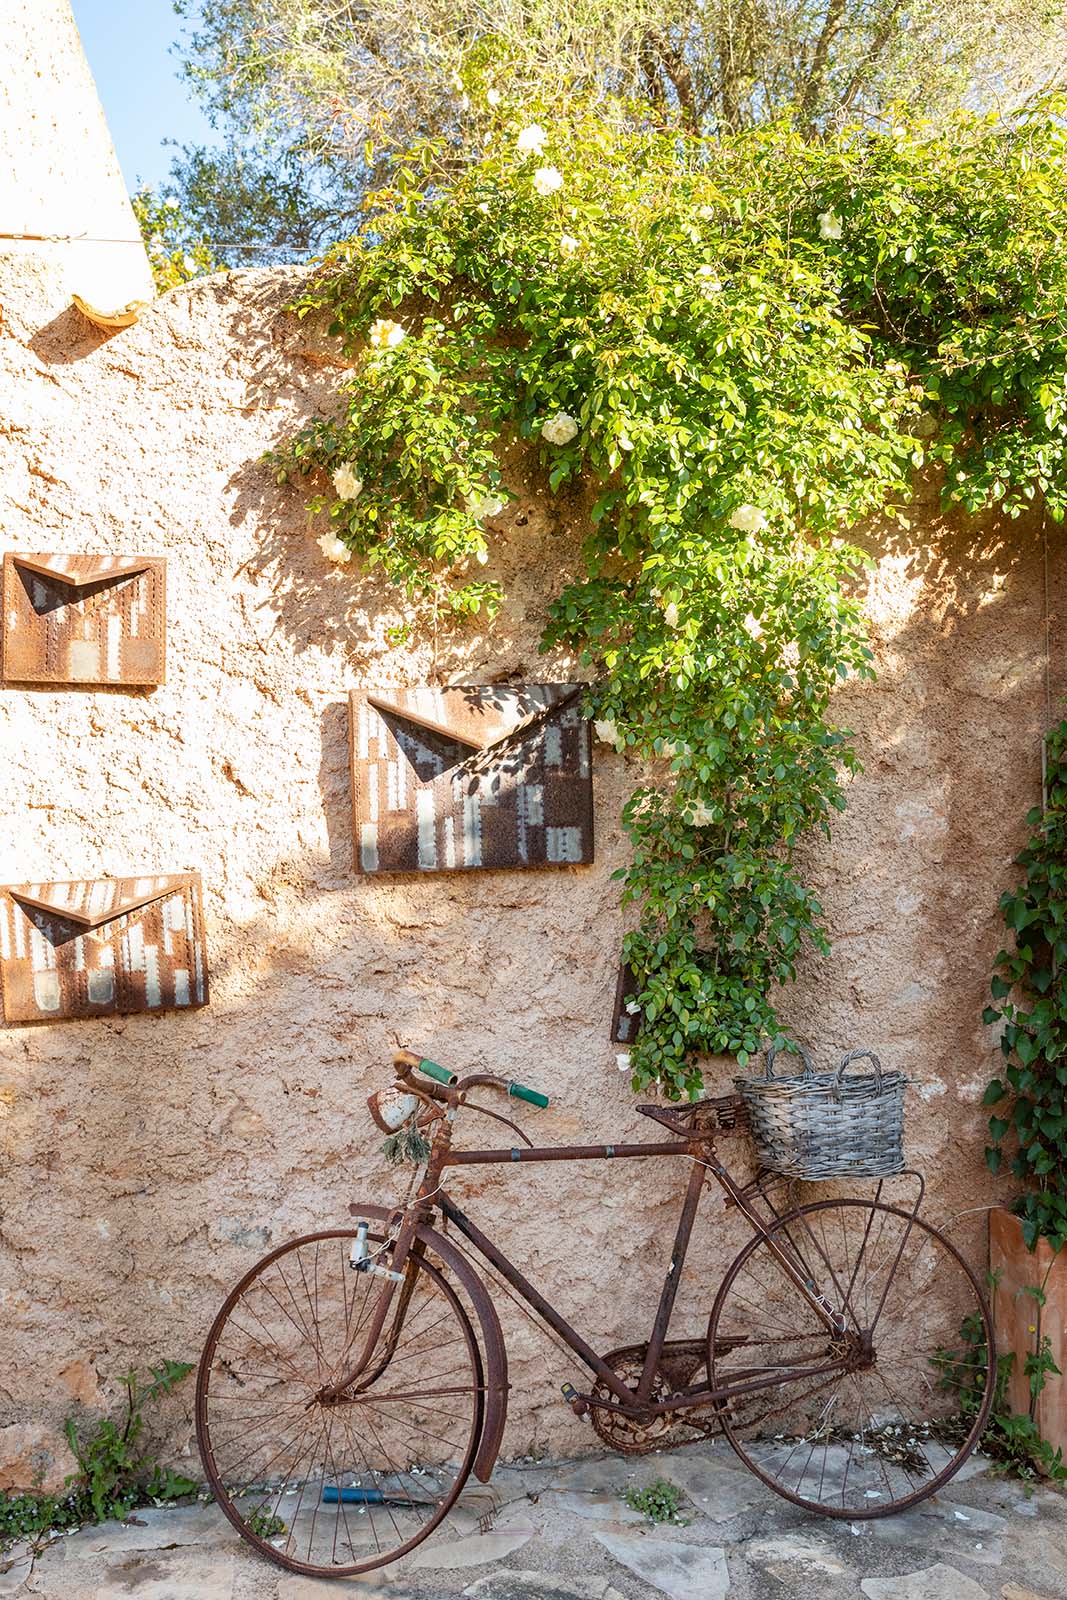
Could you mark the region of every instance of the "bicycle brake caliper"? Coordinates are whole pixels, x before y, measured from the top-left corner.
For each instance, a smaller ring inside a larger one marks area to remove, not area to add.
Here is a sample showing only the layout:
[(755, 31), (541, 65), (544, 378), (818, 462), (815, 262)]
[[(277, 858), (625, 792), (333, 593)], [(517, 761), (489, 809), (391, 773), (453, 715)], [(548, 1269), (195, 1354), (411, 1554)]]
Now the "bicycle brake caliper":
[(349, 1266), (354, 1270), (385, 1278), (395, 1282), (403, 1282), (404, 1273), (394, 1271), (382, 1265), (377, 1264), (368, 1249), (368, 1240), (369, 1224), (361, 1219), (357, 1224), (355, 1237), (350, 1248)]

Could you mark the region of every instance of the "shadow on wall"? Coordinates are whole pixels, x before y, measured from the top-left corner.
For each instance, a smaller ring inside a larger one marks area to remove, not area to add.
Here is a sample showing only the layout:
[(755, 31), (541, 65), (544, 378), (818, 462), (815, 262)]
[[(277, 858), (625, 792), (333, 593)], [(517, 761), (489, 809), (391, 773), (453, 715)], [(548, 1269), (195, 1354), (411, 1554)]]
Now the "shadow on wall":
[(94, 353), (115, 336), (116, 331), (97, 328), (75, 306), (70, 305), (40, 328), (29, 341), (29, 347), (38, 359), (50, 366), (64, 366), (73, 364)]
[[(385, 637), (389, 626), (414, 623), (398, 676), (410, 679), (413, 655), (424, 678), (471, 667), (523, 674), (538, 660), (537, 643), (547, 617), (548, 601), (576, 565), (594, 491), (569, 484), (552, 495), (535, 447), (515, 443), (501, 454), (503, 475), (517, 497), (490, 526), (490, 563), (482, 576), (500, 578), (505, 599), (490, 643), (487, 623), (478, 617), (436, 636), (429, 603), (408, 601), (382, 575), (360, 569), (357, 558), (341, 567), (325, 564), (314, 540), (330, 526), (324, 514), (312, 523), (305, 508), (312, 495), (330, 487), (323, 471), (281, 486), (264, 460), (250, 461), (230, 478), (232, 526), (249, 525), (257, 531), (257, 549), (247, 566), (263, 579), (264, 603), (300, 650), (313, 648), (342, 656), (357, 667), (396, 651)], [(274, 448), (282, 448), (307, 421), (306, 373), (336, 372), (338, 385), (355, 364), (340, 355), (338, 341), (326, 334), (327, 316), (299, 320), (279, 309), (276, 289), (242, 300), (233, 317), (233, 335), (252, 351), (253, 371), (245, 386), (249, 405), (286, 413), (287, 419), (275, 432)], [(314, 414), (325, 419), (338, 414), (343, 402), (339, 392), (318, 403)], [(510, 630), (524, 634), (524, 660), (517, 660), (502, 638)], [(557, 652), (553, 676), (565, 675), (574, 662)], [(304, 279), (295, 272), (291, 294)], [(301, 526), (299, 537), (283, 530)]]

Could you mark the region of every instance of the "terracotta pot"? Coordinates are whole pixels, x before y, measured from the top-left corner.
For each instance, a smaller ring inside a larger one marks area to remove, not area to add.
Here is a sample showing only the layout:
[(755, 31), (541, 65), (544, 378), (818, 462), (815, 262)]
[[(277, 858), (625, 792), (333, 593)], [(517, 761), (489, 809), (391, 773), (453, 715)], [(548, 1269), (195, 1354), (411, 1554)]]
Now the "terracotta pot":
[[(1043, 1436), (1067, 1455), (1067, 1248), (1056, 1254), (1044, 1238), (1032, 1253), (1025, 1246), (1020, 1219), (1005, 1210), (994, 1209), (990, 1214), (990, 1268), (1001, 1275), (993, 1296), (993, 1316), (998, 1354), (1014, 1351), (1016, 1357), (1008, 1388), (1009, 1401), (1014, 1412), (1029, 1413), (1031, 1398), (1024, 1368), (1026, 1358), (1045, 1334), (1050, 1338), (1052, 1357), (1063, 1376), (1050, 1375), (1037, 1399), (1034, 1417)], [(1022, 1292), (1026, 1286), (1044, 1287), (1045, 1303), (1042, 1308), (1032, 1296)]]

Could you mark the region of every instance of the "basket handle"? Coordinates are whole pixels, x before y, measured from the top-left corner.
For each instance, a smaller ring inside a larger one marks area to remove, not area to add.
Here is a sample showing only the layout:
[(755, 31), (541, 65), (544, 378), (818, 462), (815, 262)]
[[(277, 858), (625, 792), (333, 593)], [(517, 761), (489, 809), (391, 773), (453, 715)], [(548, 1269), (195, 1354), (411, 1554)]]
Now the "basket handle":
[(873, 1050), (866, 1048), (848, 1051), (844, 1056), (834, 1075), (834, 1085), (835, 1089), (839, 1088), (846, 1068), (853, 1062), (860, 1059), (868, 1059), (873, 1063), (876, 1080), (876, 1087), (879, 1095), (882, 1091), (882, 1067), (879, 1059)]
[[(807, 1078), (814, 1076), (814, 1070), (811, 1059), (806, 1049), (798, 1043), (794, 1042), (790, 1053), (800, 1054), (803, 1064), (802, 1077)], [(777, 1044), (768, 1049), (765, 1070), (765, 1081), (774, 1082), (773, 1065), (775, 1057), (784, 1046)]]

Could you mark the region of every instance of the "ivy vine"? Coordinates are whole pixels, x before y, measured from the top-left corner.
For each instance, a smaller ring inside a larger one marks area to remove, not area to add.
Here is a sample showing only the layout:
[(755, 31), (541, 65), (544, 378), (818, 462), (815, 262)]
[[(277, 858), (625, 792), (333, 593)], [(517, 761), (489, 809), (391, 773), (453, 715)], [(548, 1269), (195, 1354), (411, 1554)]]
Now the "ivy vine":
[(1035, 832), (1017, 862), (1025, 869), (1022, 885), (1001, 897), (1000, 910), (1013, 938), (1013, 950), (999, 952), (991, 988), (995, 1004), (984, 1011), (983, 1021), (1002, 1024), (1001, 1049), (1008, 1062), (1004, 1076), (992, 1079), (985, 1092), (984, 1105), (997, 1108), (988, 1120), (992, 1143), (986, 1150), (987, 1163), (994, 1173), (1003, 1165), (1005, 1140), (1012, 1144), (1011, 1171), (1030, 1186), (1015, 1204), (1028, 1248), (1033, 1249), (1039, 1237), (1046, 1237), (1056, 1251), (1067, 1241), (1067, 991), (1061, 978), (1067, 961), (1067, 722), (1062, 722), (1046, 736), (1047, 803), (1029, 812), (1026, 821)]
[(742, 1064), (781, 1029), (775, 997), (807, 947), (828, 948), (822, 907), (803, 877), (797, 846), (844, 806), (841, 778), (856, 769), (850, 736), (829, 718), (834, 687), (872, 670), (857, 593), (864, 558), (843, 537), (866, 517), (894, 517), (904, 529), (915, 469), (934, 465), (950, 500), (1018, 513), (1041, 497), (1055, 518), (1067, 504), (1067, 238), (1063, 124), (1054, 105), (1024, 120), (856, 131), (812, 144), (786, 122), (713, 142), (641, 126), (612, 107), (549, 114), (499, 105), (494, 138), (441, 188), (439, 150), (428, 145), (397, 160), (392, 185), (372, 198), (359, 235), (333, 249), (297, 303), (301, 315), (327, 308), (355, 370), (342, 382), (337, 415), (312, 422), (272, 457), (279, 479), (311, 474), (324, 556), (379, 566), (409, 598), (441, 617), (496, 613), (502, 593), (490, 567), (494, 533), (519, 487), (504, 474), (502, 445), (525, 441), (549, 494), (573, 485), (588, 511), (580, 572), (561, 576), (542, 647), (576, 652), (593, 683), (588, 707), (601, 737), (634, 760), (638, 781), (622, 816), (633, 846), (621, 893), (638, 911), (624, 954), (638, 976), (644, 1022), (629, 1059), (635, 1090), (657, 1083), (669, 1097), (699, 1094), (701, 1053), (731, 1053)]

